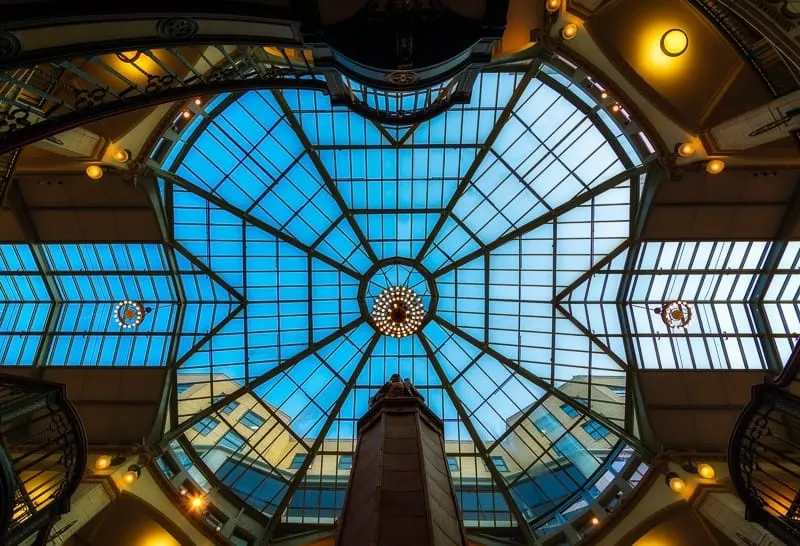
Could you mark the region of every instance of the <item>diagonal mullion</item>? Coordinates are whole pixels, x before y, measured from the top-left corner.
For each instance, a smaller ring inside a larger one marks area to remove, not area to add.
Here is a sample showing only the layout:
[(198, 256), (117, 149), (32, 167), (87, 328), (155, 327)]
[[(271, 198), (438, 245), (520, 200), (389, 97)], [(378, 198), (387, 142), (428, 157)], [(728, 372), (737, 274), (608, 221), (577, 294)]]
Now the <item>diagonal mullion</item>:
[(336, 260), (317, 251), (288, 234), (270, 225), (253, 215), (242, 211), (234, 207), (219, 197), (192, 184), (178, 175), (158, 168), (153, 164), (151, 168), (156, 175), (185, 190), (203, 198), (210, 203), (271, 235), (277, 239), (290, 244), (336, 269), (345, 273), (354, 278), (361, 278), (360, 274)]
[(438, 277), (469, 262), (485, 253), (490, 252), (519, 237), (555, 219), (569, 211), (580, 206), (612, 188), (613, 188), (627, 180), (635, 178), (647, 170), (649, 165), (645, 164), (640, 166), (629, 168), (613, 176), (604, 182), (576, 196), (535, 219), (516, 228), (488, 244), (484, 248), (480, 248), (452, 262), (434, 273), (434, 277)]
[(447, 330), (454, 333), (481, 350), (522, 377), (543, 390), (550, 395), (573, 408), (580, 413), (601, 424), (631, 445), (640, 449), (642, 453), (649, 453), (648, 449), (636, 438), (630, 435), (625, 429), (606, 417), (584, 406), (557, 388), (543, 380), (520, 365), (491, 348), (487, 343), (482, 343), (471, 335), (454, 326), (447, 321), (436, 316), (434, 320), (441, 326)]
[[(185, 248), (181, 243), (174, 241), (168, 245), (176, 250), (203, 273), (205, 274), (218, 284), (237, 301), (244, 302), (245, 300), (244, 296), (241, 294), (219, 275)], [(177, 273), (189, 273), (180, 271)], [(202, 303), (208, 300), (201, 300)]]
[(256, 388), (283, 372), (327, 345), (334, 340), (346, 334), (361, 325), (364, 321), (364, 317), (359, 317), (316, 342), (297, 354), (278, 365), (249, 383), (224, 396), (204, 409), (196, 413), (172, 430), (166, 433), (158, 444), (165, 447), (169, 442), (182, 434), (206, 417), (218, 411), (245, 394), (250, 393)]
[(344, 387), (342, 392), (334, 403), (326, 420), (321, 428), (317, 438), (308, 450), (309, 455), (303, 461), (301, 466), (291, 479), (287, 491), (276, 509), (264, 535), (261, 540), (261, 544), (268, 544), (280, 520), (282, 514), (291, 500), (292, 496), (304, 479), (316, 453), (319, 451), (330, 428), (336, 419), (349, 394), (354, 387), (358, 377), (366, 364), (371, 357), (375, 347), (381, 335), (376, 332), (372, 337), (368, 345), (356, 366), (350, 378)]
[[(224, 319), (217, 324), (201, 337), (199, 341), (192, 346), (180, 359), (175, 362), (173, 366), (177, 368), (183, 365), (189, 358), (200, 350), (202, 346), (218, 333), (245, 308), (245, 304), (240, 302)], [(180, 333), (183, 333), (182, 328)]]
[(287, 121), (298, 137), (310, 159), (317, 169), (324, 182), (325, 186), (339, 207), (342, 214), (348, 222), (365, 251), (372, 262), (377, 262), (378, 258), (368, 240), (355, 220), (353, 215), (348, 208), (341, 194), (327, 169), (316, 152), (294, 113), (287, 103), (281, 92), (274, 90), (272, 92)]
[(417, 335), (438, 378), (472, 440), (473, 445), (489, 471), (495, 485), (501, 493), (518, 523), (518, 527), (527, 545), (532, 545), (536, 542), (525, 518), (513, 497), (503, 477), (492, 460), (475, 427), (472, 423), (467, 412), (460, 399), (454, 391), (452, 385), (449, 381), (427, 339), (421, 331)]
[(415, 259), (421, 261), (435, 240), (458, 201), (469, 187), (472, 177), (482, 163), (507, 122), (511, 117), (515, 108), (531, 81), (539, 71), (541, 64), (541, 59), (532, 60), (529, 68), (514, 90), (508, 102), (495, 122), (494, 126), (479, 150), (439, 218), (420, 249)]
[(580, 332), (588, 338), (615, 362), (622, 370), (628, 370), (627, 363), (612, 351), (610, 347), (605, 344), (598, 336), (593, 333), (579, 321), (566, 309), (560, 304), (556, 304), (555, 309), (561, 313), (563, 317), (567, 318)]

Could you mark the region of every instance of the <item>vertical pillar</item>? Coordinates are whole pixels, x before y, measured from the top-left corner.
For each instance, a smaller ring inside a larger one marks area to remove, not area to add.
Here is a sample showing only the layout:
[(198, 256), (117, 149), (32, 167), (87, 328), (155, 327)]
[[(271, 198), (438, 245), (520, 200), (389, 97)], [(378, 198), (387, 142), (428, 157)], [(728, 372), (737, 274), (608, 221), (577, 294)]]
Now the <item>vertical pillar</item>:
[(358, 443), (337, 537), (337, 544), (351, 546), (371, 545), (390, 546), (424, 546), (467, 545), (466, 534), (458, 507), (444, 447), (442, 422), (418, 399), (412, 397), (382, 398), (358, 423)]

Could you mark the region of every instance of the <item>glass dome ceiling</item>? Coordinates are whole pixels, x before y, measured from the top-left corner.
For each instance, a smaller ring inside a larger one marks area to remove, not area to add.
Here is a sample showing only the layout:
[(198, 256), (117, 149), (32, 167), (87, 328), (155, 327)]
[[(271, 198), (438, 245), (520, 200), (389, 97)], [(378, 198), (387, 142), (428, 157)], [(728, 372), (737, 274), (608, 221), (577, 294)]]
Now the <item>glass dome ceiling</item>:
[[(593, 483), (620, 455), (633, 417), (626, 401), (626, 366), (619, 340), (604, 344), (570, 313), (569, 308), (603, 305), (577, 290), (595, 265), (626, 258), (621, 246), (629, 238), (632, 195), (636, 200), (645, 169), (643, 162), (619, 127), (589, 95), (547, 65), (538, 70), (482, 73), (476, 81), (471, 102), (410, 128), (383, 127), (330, 103), (324, 93), (300, 90), (261, 91), (215, 98), (187, 127), (154, 169), (163, 192), (179, 254), (193, 255), (223, 288), (211, 335), (193, 350), (186, 339), (177, 371), (177, 401), (169, 438), (182, 436), (188, 465), (198, 461), (251, 507), (289, 521), (332, 522), (341, 506), (355, 444), (357, 420), (366, 412), (368, 399), (394, 372), (411, 379), (444, 423), (450, 465), (468, 525), (511, 526), (514, 514), (536, 521)], [(419, 333), (398, 339), (381, 335), (370, 314), (377, 294), (394, 286), (407, 286), (422, 298), (426, 316)]]
[[(171, 405), (162, 442), (202, 490), (231, 490), (242, 503), (274, 520), (327, 525), (339, 515), (355, 448), (356, 426), (371, 396), (394, 372), (411, 379), (444, 425), (450, 469), (466, 525), (503, 528), (524, 521), (536, 532), (566, 514), (586, 508), (620, 473), (635, 445), (636, 419), (628, 371), (639, 368), (730, 369), (766, 366), (785, 359), (800, 331), (797, 315), (799, 242), (636, 242), (632, 220), (640, 212), (648, 158), (641, 157), (623, 129), (583, 87), (547, 64), (483, 73), (476, 78), (472, 101), (410, 128), (383, 127), (366, 120), (315, 91), (280, 90), (218, 95), (167, 131), (151, 161), (165, 243), (37, 243), (0, 245), (0, 358), (11, 365), (167, 366)], [(419, 333), (398, 339), (381, 335), (371, 322), (374, 299), (388, 287), (406, 285), (419, 295), (426, 311)], [(675, 299), (689, 301), (696, 311), (691, 328), (669, 332), (652, 309)], [(120, 328), (113, 311), (125, 299), (150, 309), (136, 328)]]

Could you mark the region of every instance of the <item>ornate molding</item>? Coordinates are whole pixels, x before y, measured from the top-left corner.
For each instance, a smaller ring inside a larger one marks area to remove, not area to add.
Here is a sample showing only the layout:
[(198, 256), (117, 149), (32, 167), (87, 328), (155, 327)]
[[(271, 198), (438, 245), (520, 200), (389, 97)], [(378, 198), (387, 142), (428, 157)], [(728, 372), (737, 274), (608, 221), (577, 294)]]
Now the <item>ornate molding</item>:
[(156, 25), (156, 30), (160, 38), (167, 40), (177, 40), (193, 38), (198, 32), (199, 26), (195, 20), (184, 17), (172, 17), (159, 20)]
[(13, 33), (5, 31), (0, 31), (0, 61), (9, 60), (19, 56), (23, 49), (21, 40)]

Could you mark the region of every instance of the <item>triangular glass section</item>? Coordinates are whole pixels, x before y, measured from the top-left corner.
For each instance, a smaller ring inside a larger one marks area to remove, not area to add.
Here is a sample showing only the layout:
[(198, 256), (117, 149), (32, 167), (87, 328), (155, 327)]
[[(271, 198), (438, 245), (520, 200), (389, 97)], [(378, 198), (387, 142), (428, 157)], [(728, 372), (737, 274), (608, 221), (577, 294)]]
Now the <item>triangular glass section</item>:
[(468, 171), (477, 154), (477, 148), (453, 146), (443, 147), (421, 147), (396, 149), (392, 147), (366, 148), (360, 147), (319, 150), (319, 158), (333, 179), (347, 207), (354, 213), (363, 213), (367, 211), (384, 211), (394, 213), (400, 210), (412, 209), (420, 213), (444, 210), (455, 193), (459, 183)]
[(240, 296), (233, 294), (231, 288), (223, 286), (208, 273), (189, 260), (182, 252), (178, 250), (175, 254), (176, 264), (180, 272), (179, 276), (185, 299), (183, 303), (183, 317), (178, 340), (178, 349), (175, 355), (176, 362), (180, 363), (187, 354), (197, 350), (207, 336), (211, 335), (238, 312), (240, 304)]
[(524, 76), (523, 72), (515, 73), (481, 73), (475, 80), (470, 103), (465, 105), (455, 105), (430, 120), (420, 123), (413, 131), (411, 136), (404, 144), (416, 146), (430, 144), (479, 145), (484, 143), (512, 96), (515, 89)]
[(439, 294), (437, 309), (437, 315), (476, 338), (485, 341), (487, 332), (486, 297), (488, 288), (487, 281), (487, 261), (483, 255), (474, 260), (449, 271), (438, 277), (436, 281)]
[(620, 323), (620, 308), (617, 302), (619, 292), (625, 273), (624, 268), (628, 253), (627, 249), (621, 252), (609, 262), (562, 295), (561, 301), (567, 317), (577, 322), (583, 330), (597, 337), (598, 341), (619, 360), (626, 361), (622, 329)]
[(423, 264), (430, 271), (435, 271), (481, 248), (483, 244), (464, 228), (463, 224), (455, 220), (452, 216), (448, 216), (445, 220), (423, 259)]
[(409, 213), (381, 214), (371, 214), (355, 215), (356, 221), (379, 259), (383, 259), (400, 256), (412, 259), (416, 257), (429, 234), (438, 220), (439, 214), (413, 214)]
[(242, 311), (235, 317), (229, 321), (213, 336), (207, 339), (191, 353), (188, 352), (188, 342), (184, 349), (185, 359), (177, 370), (177, 382), (178, 404), (177, 418), (179, 423), (208, 408), (212, 402), (222, 396), (230, 394), (248, 382), (248, 367), (245, 351), (245, 323)]
[(315, 258), (312, 262), (311, 279), (311, 290), (312, 304), (311, 313), (313, 328), (313, 341), (316, 342), (356, 319), (360, 316), (360, 310), (358, 304), (358, 280)]
[[(332, 106), (329, 95), (320, 91), (310, 90), (280, 90), (290, 109), (294, 114), (302, 129), (312, 146), (319, 147), (338, 147), (372, 145), (392, 145), (373, 123), (345, 106)], [(386, 131), (393, 135), (392, 131)]]
[(171, 185), (173, 237), (186, 251), (194, 256), (227, 282), (231, 286), (242, 294), (244, 288), (244, 221), (229, 212), (221, 209), (199, 196), (176, 185)]
[(305, 151), (298, 137), (289, 124), (271, 92), (267, 91), (253, 91), (244, 94), (213, 116), (188, 149), (175, 173), (190, 182), (224, 200), (240, 210), (247, 211), (267, 192), (276, 184)]

